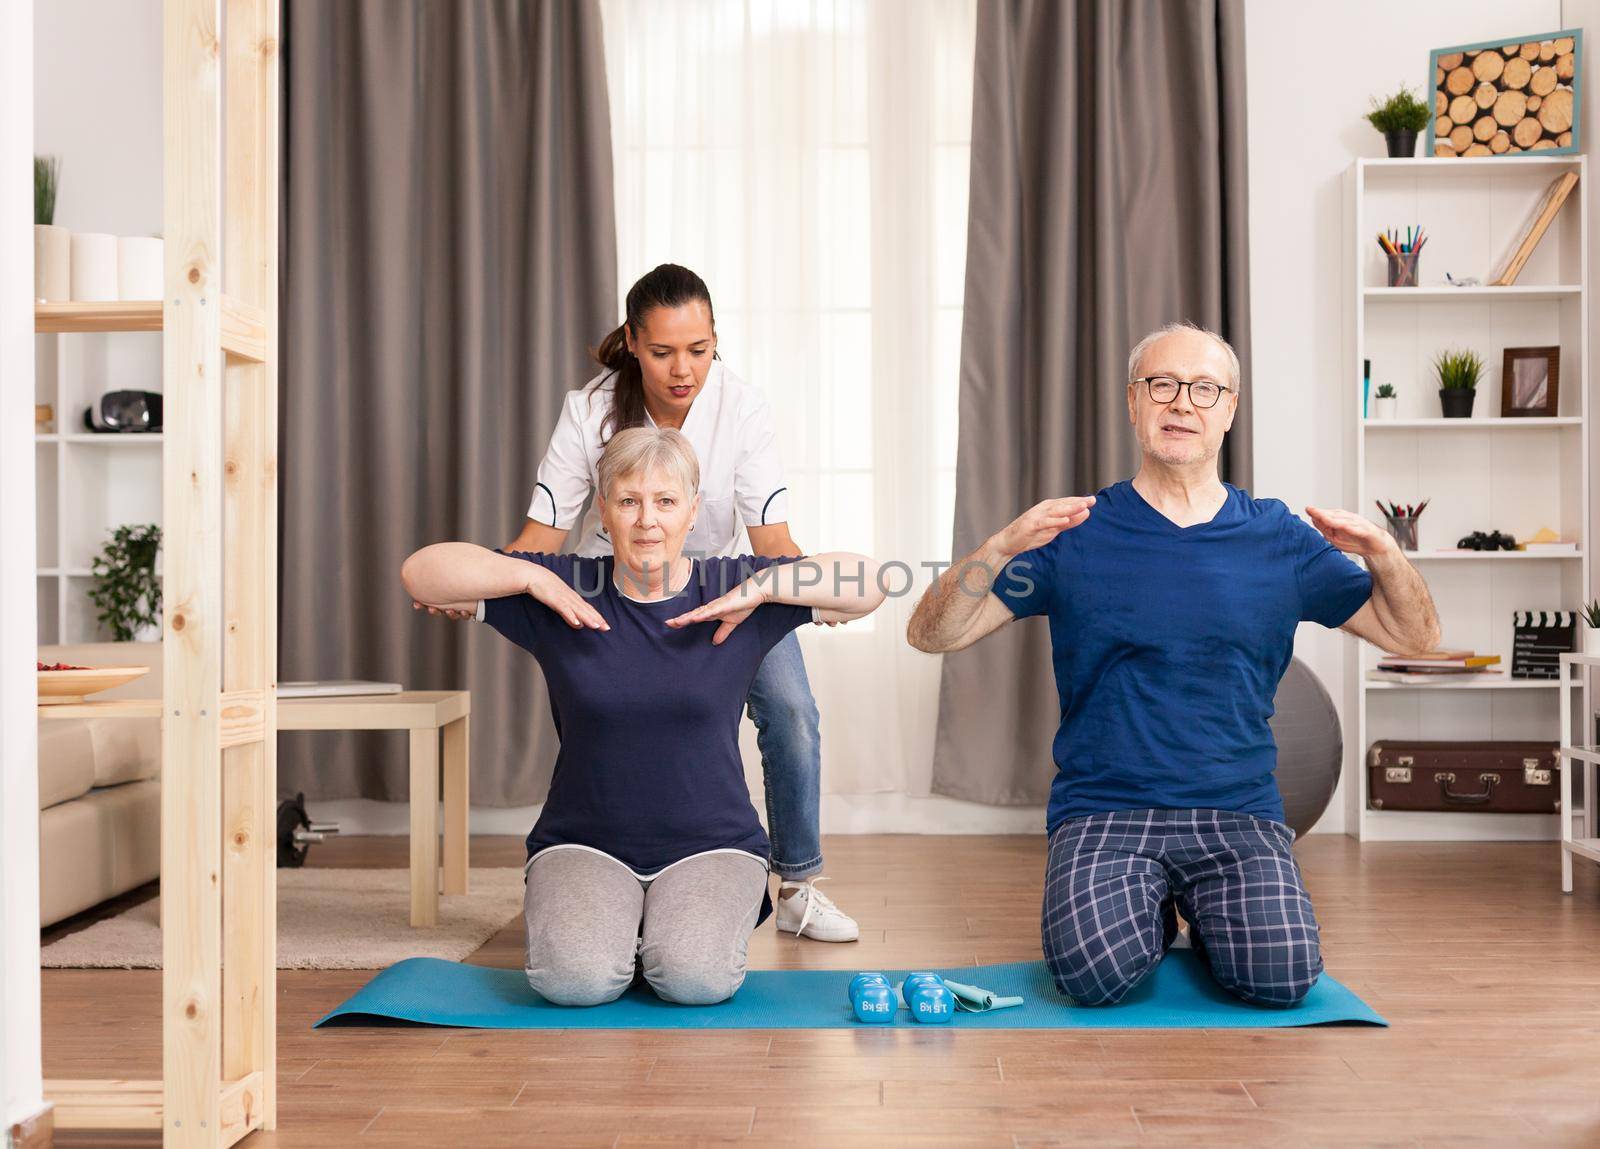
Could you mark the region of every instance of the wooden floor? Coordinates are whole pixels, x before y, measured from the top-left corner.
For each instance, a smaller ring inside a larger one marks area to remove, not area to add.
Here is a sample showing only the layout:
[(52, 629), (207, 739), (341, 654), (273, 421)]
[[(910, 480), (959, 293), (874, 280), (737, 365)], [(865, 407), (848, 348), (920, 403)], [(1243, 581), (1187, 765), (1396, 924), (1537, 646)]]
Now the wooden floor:
[[(1560, 894), (1554, 845), (1368, 844), (1317, 836), (1298, 849), (1321, 921), (1328, 970), (1386, 1015), (1393, 1028), (1241, 1031), (1005, 1032), (874, 1030), (743, 1032), (479, 1032), (413, 1028), (312, 1031), (311, 1022), (371, 976), (346, 971), (280, 972), (280, 1129), (245, 1142), (252, 1147), (770, 1145), (840, 1146), (1227, 1145), (1600, 1145), (1600, 874), (1581, 862), (1574, 896)], [(826, 842), (834, 896), (864, 927), (859, 944), (829, 945), (777, 936), (768, 921), (751, 942), (752, 967), (845, 968), (940, 966), (1037, 958), (1042, 837), (840, 837)], [(156, 1076), (160, 1073), (159, 972), (44, 971), (45, 1063), (47, 1077)], [(314, 863), (403, 866), (404, 839), (350, 839), (314, 847)], [(513, 923), (473, 958), (489, 965), (520, 967), (520, 923)], [(500, 838), (474, 841), (475, 865), (519, 864), (521, 842)], [(60, 1145), (154, 1143), (63, 1134)]]

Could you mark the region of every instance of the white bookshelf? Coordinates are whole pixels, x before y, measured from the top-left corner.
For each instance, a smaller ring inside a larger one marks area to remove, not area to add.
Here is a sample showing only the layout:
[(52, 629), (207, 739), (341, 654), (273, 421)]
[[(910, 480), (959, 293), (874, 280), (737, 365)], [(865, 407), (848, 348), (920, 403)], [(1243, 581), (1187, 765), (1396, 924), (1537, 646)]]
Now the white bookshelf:
[[(1444, 643), (1501, 655), (1503, 675), (1450, 683), (1408, 683), (1367, 680), (1381, 653), (1363, 642), (1352, 657), (1347, 696), (1354, 704), (1354, 745), (1346, 756), (1347, 825), (1362, 840), (1522, 840), (1560, 837), (1558, 816), (1369, 810), (1367, 749), (1375, 740), (1572, 740), (1561, 729), (1561, 696), (1578, 686), (1510, 678), (1514, 610), (1576, 609), (1592, 595), (1590, 465), (1586, 158), (1565, 156), (1449, 160), (1357, 160), (1350, 171), (1352, 361), (1356, 507), (1381, 524), (1375, 501), (1415, 504), (1427, 499), (1413, 560), (1428, 581), (1439, 611)], [(1554, 418), (1501, 418), (1501, 365), (1506, 346), (1560, 346), (1560, 405)], [(1516, 243), (1549, 184), (1569, 170), (1581, 180), (1512, 287), (1451, 287), (1443, 276), (1476, 276), (1486, 285)], [(1466, 348), (1477, 351), (1487, 363), (1471, 419), (1443, 419), (1431, 364), (1437, 351)], [(1421, 253), (1418, 288), (1390, 288), (1377, 232), (1421, 224), (1430, 238)], [(1575, 553), (1459, 552), (1455, 541), (1475, 530), (1500, 530), (1524, 540), (1544, 526), (1579, 544)], [(1372, 391), (1389, 382), (1398, 390), (1398, 417), (1383, 421), (1363, 417), (1362, 365), (1372, 360)], [(1585, 689), (1579, 714), (1591, 713)]]
[(1520, 551), (1486, 551), (1452, 550), (1404, 552), (1413, 563), (1439, 561), (1501, 562), (1521, 562), (1580, 561), (1585, 555), (1580, 551), (1557, 553), (1528, 553)]
[(54, 406), (54, 430), (35, 436), (37, 511), (37, 572), (38, 640), (42, 643), (104, 641), (112, 636), (98, 625), (95, 608), (89, 597), (92, 561), (117, 525), (162, 522), (162, 435), (100, 435), (85, 431), (81, 415), (105, 391), (120, 389), (161, 391), (161, 338), (142, 330), (44, 332), (36, 335), (36, 402)]
[(1533, 428), (1556, 426), (1581, 426), (1584, 420), (1578, 416), (1533, 417), (1506, 418), (1478, 416), (1471, 419), (1442, 418), (1400, 418), (1367, 421), (1366, 428), (1369, 432), (1422, 429), (1474, 431), (1515, 430), (1525, 431)]

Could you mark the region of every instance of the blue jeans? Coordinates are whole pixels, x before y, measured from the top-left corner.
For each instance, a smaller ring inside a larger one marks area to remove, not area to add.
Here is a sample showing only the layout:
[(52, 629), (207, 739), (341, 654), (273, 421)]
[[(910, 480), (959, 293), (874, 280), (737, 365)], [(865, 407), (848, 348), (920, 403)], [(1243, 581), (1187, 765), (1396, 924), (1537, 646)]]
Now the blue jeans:
[(791, 631), (766, 655), (752, 683), (746, 708), (757, 729), (762, 762), (773, 870), (782, 878), (797, 880), (815, 875), (822, 870), (819, 823), (820, 807), (820, 742), (818, 710), (810, 689), (798, 637)]

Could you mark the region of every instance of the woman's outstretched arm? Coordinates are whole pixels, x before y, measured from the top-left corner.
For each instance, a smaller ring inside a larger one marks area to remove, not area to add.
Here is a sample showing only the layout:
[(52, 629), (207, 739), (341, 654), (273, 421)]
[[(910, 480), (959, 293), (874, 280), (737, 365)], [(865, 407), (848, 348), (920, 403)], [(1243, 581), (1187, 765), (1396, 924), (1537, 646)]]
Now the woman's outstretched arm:
[(715, 620), (721, 623), (712, 641), (718, 645), (761, 604), (771, 602), (813, 607), (820, 622), (846, 622), (872, 613), (886, 598), (879, 581), (879, 566), (872, 558), (848, 552), (834, 552), (773, 564), (747, 578), (731, 591), (698, 608), (668, 620), (668, 627), (678, 628)]
[(813, 607), (819, 610), (824, 621), (847, 621), (868, 615), (878, 608), (886, 597), (879, 580), (879, 564), (868, 556), (847, 552), (831, 552), (770, 565), (746, 581), (760, 590), (765, 601)]
[(599, 613), (568, 584), (546, 567), (461, 541), (429, 545), (412, 554), (401, 566), (401, 582), (414, 601), (428, 607), (461, 610), (474, 610), (478, 601), (526, 593), (550, 607), (575, 628), (610, 629)]

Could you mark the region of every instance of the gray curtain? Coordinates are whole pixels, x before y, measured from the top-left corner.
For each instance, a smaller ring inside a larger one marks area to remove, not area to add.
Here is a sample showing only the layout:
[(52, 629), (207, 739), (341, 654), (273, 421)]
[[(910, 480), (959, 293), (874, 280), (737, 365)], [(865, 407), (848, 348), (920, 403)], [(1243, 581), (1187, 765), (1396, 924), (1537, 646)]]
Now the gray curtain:
[[(1244, 370), (1244, 395), (1222, 459), (1225, 480), (1247, 487), (1251, 453), (1246, 211), (1245, 59), (1242, 0), (978, 0), (954, 550), (960, 557), (1041, 498), (1092, 492), (1135, 473), (1140, 457), (1125, 409), (1126, 355), (1140, 336), (1168, 321), (1188, 319), (1220, 332), (1238, 349)], [(1036, 620), (1011, 627), (944, 661), (933, 782), (939, 794), (993, 804), (1036, 804), (1045, 800), (1054, 770), (1049, 751), (1060, 710), (1050, 665), (1048, 627)]]
[[(596, 0), (290, 0), (285, 6), (281, 282), (281, 679), (369, 677), (415, 688), (472, 690), (472, 801), (516, 806), (543, 800), (556, 745), (544, 687), (531, 658), (480, 626), (414, 615), (397, 577), (404, 556), (426, 542), (460, 538), (500, 546), (518, 531), (564, 393), (590, 377), (585, 351), (617, 322), (616, 261), (610, 130), (600, 19)], [(408, 788), (404, 734), (287, 735), (280, 742), (280, 789), (319, 798), (405, 799)]]

